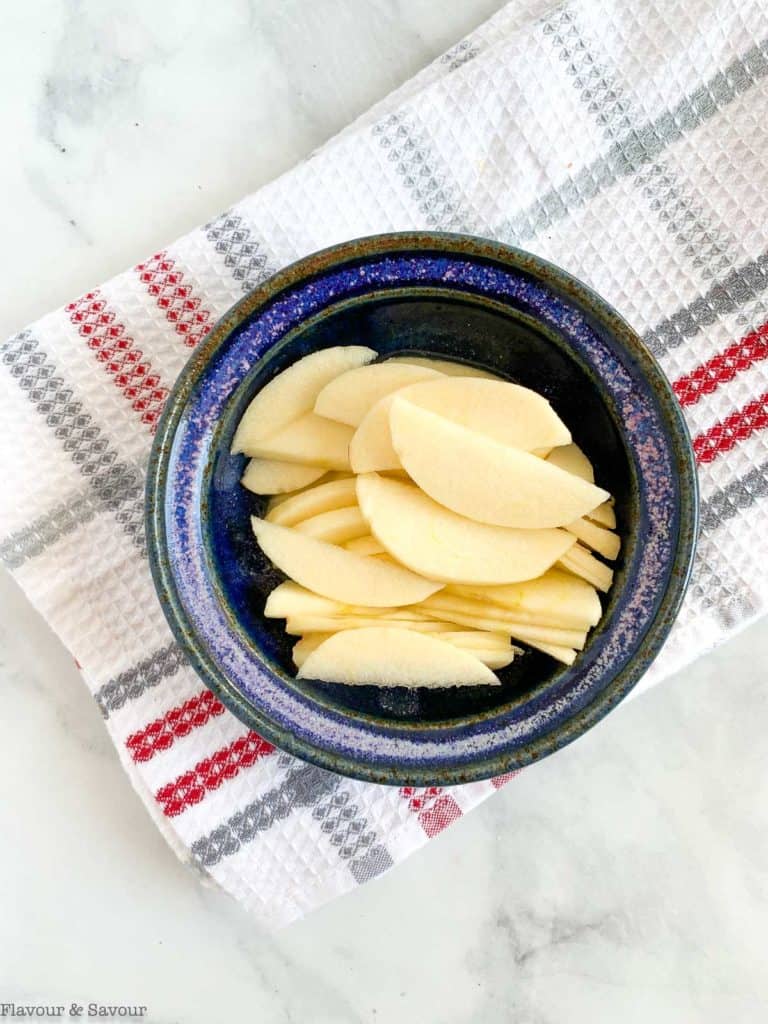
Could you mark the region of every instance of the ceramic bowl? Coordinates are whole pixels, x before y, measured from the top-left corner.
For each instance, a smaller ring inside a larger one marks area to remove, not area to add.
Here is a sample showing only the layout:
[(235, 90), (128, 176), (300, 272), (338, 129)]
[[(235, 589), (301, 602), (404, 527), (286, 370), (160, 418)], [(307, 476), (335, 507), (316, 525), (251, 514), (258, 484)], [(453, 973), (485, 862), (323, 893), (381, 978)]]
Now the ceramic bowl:
[[(689, 436), (669, 383), (634, 331), (595, 293), (565, 272), (528, 253), (481, 239), (446, 234), (414, 233), (362, 238), (319, 252), (277, 274), (234, 306), (196, 350), (169, 398), (152, 451), (147, 490), (147, 530), (152, 572), (170, 627), (202, 679), (238, 718), (276, 745), (324, 768), (377, 783), (413, 785), (457, 784), (498, 775), (545, 756), (587, 731), (629, 692), (657, 654), (677, 614), (691, 568), (697, 527), (697, 484)], [(338, 344), (364, 344), (380, 352), (450, 357), (492, 370), (546, 395), (595, 464), (597, 482), (614, 493), (623, 549), (602, 621), (571, 668), (531, 650), (500, 673), (503, 687), (415, 690), (348, 687), (295, 679), (283, 621), (263, 618), (265, 598), (282, 577), (261, 554), (249, 526), (250, 515), (264, 513), (265, 501), (239, 485), (245, 457), (230, 455), (230, 442), (240, 416), (256, 392), (277, 373), (311, 351)]]

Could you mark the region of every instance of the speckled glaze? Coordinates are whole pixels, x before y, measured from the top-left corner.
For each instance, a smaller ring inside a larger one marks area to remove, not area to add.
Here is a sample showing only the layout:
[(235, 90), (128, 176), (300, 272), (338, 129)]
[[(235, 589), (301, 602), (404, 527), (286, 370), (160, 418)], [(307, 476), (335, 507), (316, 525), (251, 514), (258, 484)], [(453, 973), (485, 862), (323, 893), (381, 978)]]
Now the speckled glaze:
[[(324, 768), (387, 785), (457, 784), (500, 774), (540, 758), (580, 736), (626, 695), (658, 652), (676, 615), (690, 573), (697, 529), (697, 485), (689, 436), (668, 382), (633, 330), (591, 290), (559, 269), (527, 253), (484, 240), (455, 235), (418, 233), (369, 237), (333, 247), (288, 267), (236, 305), (217, 325), (191, 359), (168, 401), (152, 452), (147, 491), (147, 530), (153, 575), (168, 621), (202, 679), (239, 718), (277, 745)], [(259, 388), (284, 367), (318, 346), (369, 344), (383, 355), (406, 352), (462, 359), (498, 371), (546, 394), (594, 459), (599, 482), (614, 492), (624, 548), (602, 621), (571, 669), (531, 651), (499, 675), (504, 686), (430, 692), (340, 687), (294, 680), (282, 624), (263, 619), (263, 598), (280, 577), (263, 559), (250, 533), (249, 516), (264, 505), (237, 484), (245, 461), (228, 453), (238, 417)]]

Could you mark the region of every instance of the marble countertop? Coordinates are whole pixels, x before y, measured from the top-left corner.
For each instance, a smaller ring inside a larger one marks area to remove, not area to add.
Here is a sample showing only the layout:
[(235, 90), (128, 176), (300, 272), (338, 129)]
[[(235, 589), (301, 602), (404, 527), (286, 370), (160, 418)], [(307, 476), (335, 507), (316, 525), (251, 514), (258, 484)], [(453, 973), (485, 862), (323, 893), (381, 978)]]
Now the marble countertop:
[[(6, 574), (0, 576), (0, 1014), (4, 1003), (146, 1005), (145, 1022), (193, 1024), (257, 1019), (268, 1024), (470, 1024), (542, 1024), (614, 1021), (662, 1024), (753, 1024), (768, 1014), (768, 967), (763, 936), (768, 918), (768, 781), (764, 735), (768, 624), (757, 624), (720, 650), (623, 708), (576, 744), (533, 768), (396, 870), (272, 937), (220, 892), (205, 887), (175, 859), (134, 794), (72, 661)], [(28, 0), (0, 14), (0, 115), (5, 143), (0, 175), (3, 215), (1, 336), (140, 258), (291, 165), (499, 7), (497, 0), (239, 0), (214, 5), (191, 0)]]

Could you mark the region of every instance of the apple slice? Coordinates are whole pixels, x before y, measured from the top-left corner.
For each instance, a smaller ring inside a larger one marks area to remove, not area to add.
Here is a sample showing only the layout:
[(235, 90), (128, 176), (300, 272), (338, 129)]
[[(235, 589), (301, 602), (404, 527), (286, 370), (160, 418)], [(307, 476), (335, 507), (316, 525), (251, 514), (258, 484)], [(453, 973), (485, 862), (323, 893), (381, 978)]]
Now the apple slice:
[(333, 544), (343, 544), (347, 541), (364, 536), (370, 530), (357, 505), (324, 512), (303, 521), (295, 526), (298, 531), (312, 537)]
[(324, 475), (327, 470), (323, 467), (256, 458), (251, 458), (241, 479), (241, 484), (256, 494), (275, 494), (292, 491), (308, 486)]
[(290, 462), (319, 465), (329, 469), (343, 470), (349, 469), (349, 445), (353, 435), (352, 428), (309, 412), (303, 415), (267, 438), (251, 441), (247, 454)]
[(597, 624), (602, 614), (600, 600), (593, 586), (569, 573), (555, 569), (551, 569), (536, 579), (511, 585), (485, 587), (456, 585), (448, 589), (460, 595), (504, 608), (521, 621), (537, 621), (541, 624), (577, 628), (588, 628)]
[(318, 394), (331, 380), (350, 369), (370, 362), (378, 355), (374, 350), (361, 346), (338, 346), (315, 352), (297, 361), (275, 377), (259, 391), (247, 408), (236, 430), (232, 444), (232, 453), (244, 452), (250, 455), (258, 455), (255, 443), (275, 433), (313, 409)]
[(324, 633), (318, 632), (303, 635), (292, 649), (292, 658), (297, 668), (301, 667), (308, 656), (327, 639), (334, 634), (331, 632)]
[(379, 400), (366, 415), (355, 432), (350, 443), (349, 453), (350, 463), (354, 472), (359, 474), (375, 471), (401, 470), (402, 466), (392, 444), (390, 425), (390, 410), (396, 392)]
[(366, 474), (357, 478), (357, 492), (360, 508), (375, 537), (399, 562), (430, 578), (459, 583), (492, 584), (515, 582), (540, 576), (576, 542), (572, 536), (561, 530), (517, 530), (478, 523), (460, 516), (438, 504), (414, 486), (373, 474)]
[[(504, 668), (513, 661), (519, 650), (511, 646), (507, 640), (498, 634), (493, 634), (476, 631), (449, 631), (440, 633), (439, 639), (452, 645), (469, 651), (489, 668)], [(301, 666), (309, 655), (325, 640), (332, 636), (332, 632), (314, 632), (305, 634), (293, 647), (292, 656), (297, 668)]]
[(587, 549), (577, 543), (560, 559), (558, 564), (563, 568), (590, 583), (600, 591), (607, 592), (612, 585), (614, 573), (611, 569), (592, 555)]
[(465, 685), (499, 685), (497, 677), (472, 654), (430, 636), (403, 629), (384, 627), (375, 627), (338, 632), (323, 642), (308, 656), (299, 670), (298, 677), (354, 685), (374, 685), (412, 687), (439, 687)]
[(578, 628), (570, 629), (546, 626), (517, 620), (507, 611), (498, 607), (442, 593), (434, 595), (418, 605), (415, 610), (433, 615), (441, 620), (452, 621), (480, 630), (490, 630), (513, 636), (522, 641), (533, 640), (581, 649), (584, 645), (587, 630)]
[(562, 526), (581, 516), (608, 498), (608, 493), (536, 456), (505, 445), (461, 426), (418, 406), (395, 394), (390, 411), (390, 422), (393, 444), (404, 468), (419, 486), (436, 501), (458, 513), (478, 522), (513, 528), (541, 529)]
[(430, 411), (452, 422), (504, 444), (526, 451), (569, 444), (571, 440), (571, 433), (545, 398), (532, 390), (509, 382), (444, 376), (412, 385), (400, 392), (400, 397), (419, 407)]
[(437, 358), (414, 356), (393, 356), (385, 361), (389, 363), (398, 363), (434, 369), (445, 375), (495, 380), (506, 380), (503, 376), (482, 368), (460, 362)]
[(621, 541), (616, 533), (600, 526), (586, 518), (581, 518), (568, 525), (566, 529), (591, 549), (611, 561), (615, 560), (619, 553), (621, 546)]
[(288, 500), (295, 497), (316, 485), (320, 486), (338, 479), (350, 479), (354, 475), (349, 471), (329, 471), (325, 470), (322, 476), (318, 478), (316, 482), (305, 487), (298, 488), (292, 491), (274, 495), (270, 497), (267, 507), (268, 514), (275, 509)]
[(595, 479), (593, 466), (581, 448), (576, 443), (571, 443), (553, 449), (546, 458), (549, 463), (594, 485)]
[(341, 479), (324, 482), (306, 490), (270, 509), (266, 517), (269, 521), (285, 526), (292, 526), (314, 516), (337, 509), (357, 505), (355, 476), (347, 476)]
[[(352, 607), (312, 592), (292, 581), (288, 580), (275, 587), (268, 596), (263, 614), (269, 618), (286, 618), (290, 616), (305, 614), (314, 615), (339, 615), (352, 613)], [(380, 610), (361, 606), (353, 609), (366, 614), (378, 614)]]
[[(482, 662), (488, 669), (504, 669), (512, 663), (519, 650), (497, 634), (497, 638), (502, 641), (501, 645), (472, 642), (473, 637), (483, 637), (495, 635), (487, 633), (478, 633), (475, 629), (465, 633), (440, 633), (439, 639), (454, 646), (467, 650)], [(291, 652), (296, 668), (300, 669), (312, 651), (334, 634), (332, 633), (308, 633), (300, 639)]]
[(530, 643), (528, 645), (537, 649), (568, 666), (572, 665), (577, 655), (577, 651), (566, 647), (550, 644), (537, 643), (537, 644)]
[(386, 549), (373, 535), (368, 535), (349, 541), (344, 545), (347, 549), (362, 555), (373, 556), (379, 555), (387, 553)]
[(345, 372), (327, 384), (319, 394), (313, 410), (320, 415), (356, 427), (360, 424), (372, 406), (382, 398), (409, 385), (429, 379), (439, 378), (441, 374), (435, 369), (391, 361), (362, 366)]
[(287, 617), (285, 629), (289, 635), (304, 635), (311, 632), (336, 632), (347, 629), (368, 628), (378, 626), (392, 626), (414, 630), (418, 632), (437, 633), (455, 630), (455, 623), (420, 616), (414, 613), (413, 617), (397, 616), (391, 612), (381, 615), (353, 615), (341, 616), (299, 615)]
[(417, 603), (440, 589), (442, 584), (425, 579), (405, 569), (393, 566), (373, 558), (368, 558), (305, 535), (295, 530), (252, 517), (254, 533), (265, 555), (284, 573), (309, 590), (346, 604), (362, 604), (378, 607), (390, 607)]
[(596, 508), (589, 512), (587, 518), (592, 521), (611, 530), (615, 529), (617, 524), (614, 506), (612, 500), (608, 500)]
[(383, 616), (410, 619), (419, 619), (428, 617), (425, 613), (421, 613), (410, 608), (389, 608), (346, 604), (319, 595), (291, 581), (285, 581), (272, 590), (267, 599), (264, 613), (267, 618), (286, 618), (306, 616), (318, 616), (339, 618), (352, 616), (369, 618)]
[(447, 642), (451, 642), (472, 650), (515, 651), (510, 642), (509, 638), (500, 633), (476, 630), (454, 630), (443, 633), (440, 638)]
[(401, 469), (401, 462), (393, 445), (390, 424), (390, 409), (396, 395), (492, 438), (525, 450), (566, 443), (570, 440), (570, 433), (545, 399), (531, 390), (504, 381), (454, 376), (425, 381), (390, 394), (379, 400), (362, 420), (350, 444), (350, 462), (355, 473)]

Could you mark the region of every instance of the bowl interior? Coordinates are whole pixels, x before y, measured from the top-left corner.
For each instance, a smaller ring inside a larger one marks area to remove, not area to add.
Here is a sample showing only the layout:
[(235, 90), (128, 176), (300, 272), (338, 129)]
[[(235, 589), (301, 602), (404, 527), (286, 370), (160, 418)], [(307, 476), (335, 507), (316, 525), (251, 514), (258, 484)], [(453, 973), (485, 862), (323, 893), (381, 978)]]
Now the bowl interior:
[(616, 422), (616, 416), (593, 369), (578, 358), (556, 334), (518, 310), (473, 296), (427, 288), (400, 294), (357, 296), (302, 324), (256, 364), (241, 383), (218, 424), (203, 478), (203, 533), (213, 585), (234, 626), (241, 630), (254, 650), (286, 683), (312, 700), (356, 717), (423, 725), (482, 718), (530, 698), (556, 680), (565, 669), (543, 654), (530, 650), (498, 674), (503, 686), (409, 691), (371, 687), (348, 687), (295, 679), (290, 650), (297, 638), (286, 636), (283, 620), (267, 620), (263, 614), (267, 593), (284, 578), (263, 556), (250, 529), (250, 515), (263, 515), (267, 499), (249, 493), (238, 483), (247, 459), (229, 454), (233, 433), (248, 402), (273, 377), (308, 352), (340, 344), (362, 344), (374, 348), (383, 359), (394, 354), (445, 357), (487, 368), (546, 396), (595, 465), (596, 481), (616, 497), (617, 528), (627, 541), (616, 566), (616, 580), (593, 638), (608, 627), (613, 606), (626, 582), (625, 564), (631, 561), (633, 526), (640, 512), (634, 471)]

